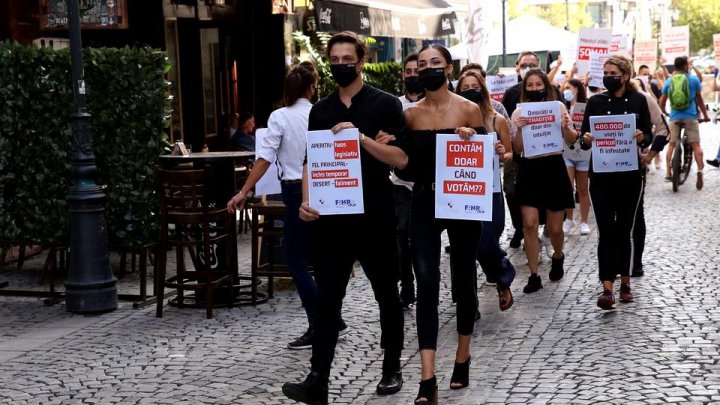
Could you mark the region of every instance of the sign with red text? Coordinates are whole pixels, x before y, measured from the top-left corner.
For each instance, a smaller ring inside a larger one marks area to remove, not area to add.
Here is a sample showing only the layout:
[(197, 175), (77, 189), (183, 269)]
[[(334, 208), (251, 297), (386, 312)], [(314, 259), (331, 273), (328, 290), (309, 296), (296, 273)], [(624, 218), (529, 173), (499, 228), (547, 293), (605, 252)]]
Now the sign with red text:
[(608, 54), (611, 41), (612, 34), (610, 29), (580, 28), (578, 40), (578, 49), (576, 66), (580, 77), (584, 76), (589, 72), (590, 64), (590, 57), (592, 53)]
[(628, 37), (624, 35), (612, 35), (609, 50), (609, 54), (613, 55), (616, 54), (622, 55), (632, 59), (631, 51), (628, 45)]
[(462, 140), (458, 134), (438, 134), (436, 144), (435, 218), (487, 221), (492, 221), (493, 170), (492, 159), (495, 154), (493, 137), (489, 135), (474, 135), (468, 140)]
[(334, 135), (330, 130), (308, 131), (307, 136), (307, 159), (309, 190), (309, 205), (323, 215), (356, 214), (364, 212), (364, 207), (359, 139), (359, 132), (357, 128), (343, 130)]
[(662, 54), (667, 64), (673, 64), (675, 59), (676, 58), (682, 56), (689, 56), (690, 52), (689, 45), (689, 25), (684, 26), (670, 27), (665, 30), (662, 35), (663, 50)]
[(502, 102), (505, 91), (513, 86), (518, 83), (517, 76), (513, 71), (514, 74), (502, 77), (498, 76), (486, 76), (486, 84), (491, 98), (496, 101)]
[[(566, 147), (563, 152), (563, 158), (574, 161), (590, 161), (590, 150), (582, 150), (580, 143), (580, 139), (579, 137), (571, 147)], [(581, 103), (577, 102), (571, 109), (570, 114), (573, 126), (576, 130), (580, 131), (586, 106), (586, 103)]]
[(541, 102), (523, 103), (518, 105), (521, 110), (520, 116), (526, 118), (529, 122), (522, 128), (523, 152), (525, 157), (529, 158), (543, 156), (552, 154), (562, 152), (564, 147), (564, 142), (562, 137), (561, 122), (561, 118), (562, 104), (557, 101), (550, 101), (546, 102)]
[(634, 68), (636, 73), (641, 65), (646, 65), (649, 67), (651, 75), (654, 72), (657, 59), (657, 39), (652, 39), (648, 40), (638, 40), (635, 42), (634, 53)]
[(713, 34), (714, 53), (716, 62), (716, 66), (720, 66), (720, 34)]
[(593, 171), (597, 173), (632, 171), (638, 169), (638, 150), (636, 145), (635, 136), (636, 127), (634, 114), (621, 115), (593, 116), (589, 118), (591, 133), (593, 137), (592, 152), (592, 159)]

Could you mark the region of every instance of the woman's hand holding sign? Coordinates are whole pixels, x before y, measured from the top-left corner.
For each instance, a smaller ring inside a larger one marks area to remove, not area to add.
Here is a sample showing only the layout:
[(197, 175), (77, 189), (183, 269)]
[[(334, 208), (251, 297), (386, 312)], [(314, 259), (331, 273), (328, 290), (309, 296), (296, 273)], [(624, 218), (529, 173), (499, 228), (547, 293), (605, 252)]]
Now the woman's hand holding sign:
[(476, 134), (476, 132), (473, 128), (465, 127), (459, 127), (455, 129), (455, 133), (459, 135), (463, 140), (469, 140), (472, 136)]

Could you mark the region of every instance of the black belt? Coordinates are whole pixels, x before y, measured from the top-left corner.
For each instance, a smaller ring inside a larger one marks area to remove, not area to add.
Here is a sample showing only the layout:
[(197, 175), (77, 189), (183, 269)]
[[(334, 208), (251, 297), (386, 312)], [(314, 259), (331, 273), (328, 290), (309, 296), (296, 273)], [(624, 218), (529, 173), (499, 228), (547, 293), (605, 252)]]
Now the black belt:
[(299, 184), (303, 183), (301, 179), (296, 179), (294, 180), (281, 180), (281, 185), (286, 185)]

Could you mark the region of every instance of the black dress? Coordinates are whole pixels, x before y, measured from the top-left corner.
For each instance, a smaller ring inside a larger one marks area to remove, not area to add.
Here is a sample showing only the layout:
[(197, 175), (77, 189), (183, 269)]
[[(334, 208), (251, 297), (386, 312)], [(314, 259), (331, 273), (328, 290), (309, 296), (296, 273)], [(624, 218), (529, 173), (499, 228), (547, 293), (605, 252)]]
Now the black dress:
[(561, 211), (575, 207), (572, 188), (562, 154), (558, 154), (529, 159), (524, 157), (520, 158), (516, 186), (516, 194), (519, 205), (529, 206), (534, 208), (555, 211)]

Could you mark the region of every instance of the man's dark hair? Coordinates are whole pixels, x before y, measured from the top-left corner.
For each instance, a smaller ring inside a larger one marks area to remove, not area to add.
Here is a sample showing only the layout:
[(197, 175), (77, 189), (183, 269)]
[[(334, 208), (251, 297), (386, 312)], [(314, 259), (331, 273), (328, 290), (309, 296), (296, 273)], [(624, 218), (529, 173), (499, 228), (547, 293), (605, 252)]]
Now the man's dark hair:
[(404, 58), (403, 63), (403, 68), (405, 68), (406, 67), (408, 63), (415, 61), (416, 63), (418, 60), (418, 53), (416, 52), (414, 52), (409, 54)]
[(239, 126), (243, 126), (246, 122), (254, 117), (253, 113), (247, 111), (239, 112), (239, 116), (238, 121)]
[(649, 66), (644, 64), (642, 66), (641, 64), (638, 68), (638, 71), (644, 69), (649, 69)]
[(520, 61), (524, 56), (531, 55), (538, 61), (539, 64), (540, 59), (538, 55), (534, 52), (530, 51), (525, 51), (521, 53), (520, 53), (515, 63), (516, 66), (520, 64)]
[(332, 48), (335, 44), (342, 43), (347, 43), (354, 44), (359, 61), (360, 60), (364, 59), (367, 52), (367, 46), (365, 42), (364, 38), (355, 33), (351, 31), (345, 31), (334, 34), (327, 43), (327, 50), (326, 48), (327, 57), (330, 58), (330, 52)]
[(674, 66), (676, 70), (686, 70), (688, 65), (688, 57), (686, 56), (681, 56), (674, 59)]
[(468, 63), (461, 68), (460, 72), (460, 76), (461, 76), (466, 72), (470, 70), (478, 70), (483, 78), (486, 77), (486, 72), (482, 65), (478, 63)]
[(290, 70), (284, 81), (284, 92), (283, 99), (285, 106), (291, 106), (295, 104), (299, 98), (304, 97), (308, 90), (318, 79), (318, 74), (313, 64), (306, 61)]

